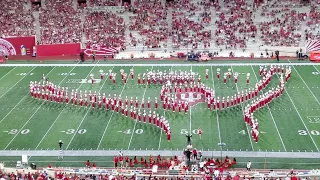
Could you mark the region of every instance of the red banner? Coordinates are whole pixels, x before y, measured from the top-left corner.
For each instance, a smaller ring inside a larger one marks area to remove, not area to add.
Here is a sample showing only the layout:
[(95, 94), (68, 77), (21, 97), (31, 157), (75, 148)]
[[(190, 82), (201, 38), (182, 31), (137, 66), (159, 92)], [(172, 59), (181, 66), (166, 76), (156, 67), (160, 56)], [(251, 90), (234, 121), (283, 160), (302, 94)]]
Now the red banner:
[(313, 61), (320, 61), (320, 51), (314, 51), (310, 53), (310, 60)]
[(11, 37), (0, 39), (0, 56), (10, 55), (8, 56), (16, 55), (25, 55), (27, 50), (29, 50), (30, 54), (32, 54), (33, 48), (34, 45), (35, 47), (36, 41), (35, 36), (29, 36), (25, 37)]
[(37, 48), (37, 56), (41, 57), (46, 56), (57, 56), (74, 55), (79, 55), (81, 50), (80, 43), (74, 43), (72, 44), (61, 44), (43, 45), (38, 45)]

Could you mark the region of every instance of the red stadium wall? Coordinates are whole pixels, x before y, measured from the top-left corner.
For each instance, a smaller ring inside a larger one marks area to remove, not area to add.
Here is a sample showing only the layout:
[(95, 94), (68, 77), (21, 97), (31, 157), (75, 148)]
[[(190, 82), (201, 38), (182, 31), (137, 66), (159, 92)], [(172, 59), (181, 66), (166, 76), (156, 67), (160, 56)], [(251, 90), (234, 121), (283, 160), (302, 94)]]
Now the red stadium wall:
[(79, 55), (81, 48), (80, 43), (74, 43), (70, 44), (61, 44), (43, 45), (39, 45), (36, 47), (37, 51), (37, 56), (41, 57), (48, 56), (56, 56), (73, 55)]
[(35, 36), (29, 36), (25, 37), (11, 37), (0, 39), (0, 51), (4, 52), (8, 55), (21, 55), (21, 46), (23, 45), (25, 48), (30, 50), (30, 54), (34, 53), (33, 52), (33, 47), (35, 46), (36, 42)]

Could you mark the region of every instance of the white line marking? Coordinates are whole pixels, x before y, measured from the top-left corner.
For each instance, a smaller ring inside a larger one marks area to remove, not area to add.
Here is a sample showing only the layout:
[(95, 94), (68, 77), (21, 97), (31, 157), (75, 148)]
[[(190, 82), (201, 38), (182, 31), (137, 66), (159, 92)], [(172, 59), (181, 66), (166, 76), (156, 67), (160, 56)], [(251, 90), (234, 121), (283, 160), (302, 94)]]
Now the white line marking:
[[(221, 137), (220, 127), (219, 120), (218, 112), (219, 111), (215, 110), (216, 112), (217, 126), (218, 130), (219, 142), (220, 144), (222, 142)], [(214, 91), (216, 91), (215, 88), (215, 84), (214, 86), (215, 82), (214, 80), (213, 69), (211, 65), (211, 74), (213, 83), (213, 87)], [(216, 92), (215, 93), (216, 95)]]
[[(51, 129), (59, 118), (64, 110), (64, 108), (68, 105), (65, 105), (57, 117), (47, 131), (38, 144), (35, 149), (36, 150), (40, 145), (50, 131)], [(62, 81), (64, 81), (64, 79), (68, 77), (70, 73), (74, 70), (76, 66), (74, 66), (69, 72), (67, 76), (66, 75)], [(81, 87), (83, 83), (81, 83), (79, 87), (79, 88)], [(89, 73), (86, 78), (88, 77), (90, 73)]]
[[(316, 97), (307, 84), (301, 76), (299, 72), (296, 70), (295, 66), (291, 66), (294, 68), (298, 75), (301, 79), (310, 92), (318, 103), (320, 106), (320, 103)], [(291, 61), (289, 60), (288, 60), (289, 62)]]
[(36, 67), (33, 68), (28, 72), (26, 76), (24, 76), (20, 79), (10, 88), (3, 94), (1, 95), (0, 99), (14, 87), (22, 80), (26, 77), (27, 77), (27, 75), (33, 71)]
[(13, 71), (17, 66), (13, 68), (3, 76), (0, 78), (0, 81), (4, 78), (10, 73), (12, 72), (10, 71)]
[[(137, 122), (136, 120), (135, 122), (131, 136), (128, 146), (127, 150), (128, 149), (129, 150), (132, 140), (136, 126)], [(146, 85), (143, 96), (141, 100), (142, 103), (142, 99), (144, 99), (146, 91), (148, 87), (148, 85)], [(140, 104), (139, 111), (141, 108), (142, 104)], [(151, 68), (151, 72), (153, 69), (153, 65)]]
[[(89, 107), (86, 113), (82, 119), (82, 120), (79, 125), (72, 137), (68, 144), (66, 148), (66, 150), (68, 149), (71, 143), (79, 130), (81, 126), (84, 121), (84, 120), (91, 109), (90, 106)], [(102, 89), (104, 85), (107, 80), (105, 80), (103, 84), (100, 88), (98, 92), (99, 94)], [(91, 73), (93, 71), (94, 67), (93, 67), (90, 72), (87, 76), (88, 77)]]
[[(306, 129), (306, 130), (308, 133), (310, 137), (318, 152), (319, 152), (319, 149), (316, 144), (308, 129), (301, 116), (301, 115), (295, 105), (288, 91), (285, 89), (285, 91), (287, 94), (294, 107), (294, 108), (298, 114), (298, 117), (299, 115), (301, 121)], [(276, 76), (280, 79), (278, 75)]]
[(169, 66), (186, 67), (193, 66), (197, 67), (220, 66), (227, 66), (225, 67), (234, 66), (248, 66), (273, 65), (287, 66), (290, 65), (303, 65), (316, 66), (320, 66), (320, 64), (319, 63), (315, 63), (309, 62), (311, 63), (202, 63), (192, 64), (188, 63), (182, 64), (123, 64), (119, 63), (115, 64), (0, 64), (0, 67), (12, 67), (16, 66), (21, 67), (28, 67), (32, 66), (41, 67), (48, 67), (52, 66), (63, 67), (71, 67), (75, 66), (82, 67), (128, 67), (134, 66), (139, 67), (146, 67), (155, 66), (162, 67)]
[[(97, 147), (97, 151), (98, 150), (101, 144), (107, 130), (112, 118), (115, 111), (113, 111), (111, 115), (105, 128), (102, 136), (100, 139), (99, 143)], [(124, 84), (122, 89), (120, 93), (120, 98), (125, 88), (128, 83), (126, 84)], [(131, 78), (128, 78), (128, 80), (131, 80)], [(120, 132), (122, 132), (121, 130)]]
[[(277, 132), (280, 138), (282, 144), (285, 151), (287, 151), (282, 138), (279, 131), (276, 123), (272, 113), (270, 109), (269, 104), (267, 104), (268, 109), (272, 118), (274, 124)], [(258, 81), (259, 81), (257, 77), (256, 73), (253, 67), (254, 66), (251, 66), (253, 73), (258, 83)], [(264, 132), (260, 131), (262, 132), (260, 133), (266, 133)], [(263, 91), (262, 89), (262, 93), (264, 93)]]
[[(253, 152), (254, 150), (254, 149), (250, 134), (251, 134), (249, 130), (247, 125), (245, 125), (247, 129), (248, 135), (252, 149)], [(243, 116), (244, 115), (243, 104), (242, 102), (241, 104), (241, 108)], [(235, 83), (237, 90), (237, 92), (239, 92), (238, 87), (237, 83), (236, 85)], [(236, 72), (233, 70), (232, 64), (231, 66), (232, 72)]]

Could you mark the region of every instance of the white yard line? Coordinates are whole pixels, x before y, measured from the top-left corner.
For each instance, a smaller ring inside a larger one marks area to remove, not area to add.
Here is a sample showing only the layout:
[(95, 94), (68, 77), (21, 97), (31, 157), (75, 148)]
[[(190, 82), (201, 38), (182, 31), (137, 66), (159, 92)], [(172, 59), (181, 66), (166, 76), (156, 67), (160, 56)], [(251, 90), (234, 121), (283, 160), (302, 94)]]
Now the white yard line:
[(13, 68), (3, 76), (0, 78), (0, 80), (1, 80), (7, 76), (7, 75), (11, 73), (11, 71), (12, 71), (18, 66), (16, 66)]
[[(115, 111), (113, 111), (111, 115), (105, 128), (102, 136), (100, 139), (99, 143), (97, 147), (97, 151), (99, 149), (103, 139), (108, 128), (110, 123)], [(124, 84), (122, 89), (119, 95), (120, 95), (120, 98), (126, 86), (126, 84)]]
[[(0, 120), (0, 124), (14, 109), (30, 94), (29, 90), (28, 93), (22, 98), (21, 99), (7, 114)], [(48, 73), (49, 75), (53, 69), (55, 69), (55, 67), (51, 69)], [(41, 79), (40, 83), (42, 81)]]
[[(132, 133), (130, 139), (128, 146), (127, 150), (128, 149), (129, 150), (133, 137), (135, 130), (137, 122), (137, 120), (135, 120), (135, 122)], [(146, 85), (143, 95), (142, 99), (141, 100), (142, 103), (143, 98), (144, 99), (146, 91), (148, 87), (148, 85)], [(141, 108), (142, 106), (142, 104), (141, 102), (138, 112)], [(151, 68), (151, 72), (153, 69), (153, 65)]]
[[(20, 127), (20, 129), (11, 140), (4, 149), (5, 151), (9, 146), (20, 133), (23, 129), (33, 117), (38, 111), (42, 106), (44, 103), (43, 101), (41, 104), (32, 115), (25, 123), (21, 129)], [(55, 67), (51, 69), (48, 73), (49, 75), (53, 70), (54, 68), (55, 70)], [(19, 101), (19, 102), (16, 106), (21, 102), (23, 101)], [(5, 116), (6, 117), (12, 110)], [(60, 85), (60, 84), (62, 81), (58, 84)], [(32, 70), (28, 73), (29, 74)], [(42, 81), (41, 79), (40, 83)]]
[[(40, 141), (36, 147), (35, 150), (39, 147), (42, 142), (50, 131), (51, 129), (59, 118), (67, 105), (65, 105), (59, 114), (50, 127)], [(62, 81), (69, 76), (70, 73), (74, 70), (76, 66), (74, 66), (69, 72), (67, 76), (65, 76), (65, 77)], [(79, 87), (77, 88), (79, 89), (84, 83), (81, 83)], [(87, 78), (90, 74), (90, 73), (85, 77)]]
[[(311, 90), (307, 84), (301, 76), (299, 72), (296, 70), (295, 66), (292, 66), (297, 73), (298, 75), (301, 79), (310, 92), (313, 96), (319, 105), (320, 105), (320, 102), (319, 101)], [(289, 59), (288, 61), (291, 63)]]
[[(80, 123), (72, 137), (67, 146), (66, 149), (67, 150), (72, 142), (77, 133), (75, 133), (79, 131), (79, 129), (84, 121), (87, 115), (91, 109), (90, 107), (91, 107), (90, 105), (86, 113), (82, 119)], [(100, 88), (98, 92), (99, 94), (102, 89), (104, 85), (107, 80), (105, 80), (103, 84)], [(91, 73), (93, 70), (95, 66), (91, 69), (91, 70), (87, 76), (88, 77)], [(98, 60), (97, 64), (99, 62)]]
[[(306, 130), (308, 133), (310, 137), (318, 152), (319, 152), (319, 147), (318, 149), (317, 145), (314, 140), (312, 136), (311, 135), (311, 134), (304, 121), (303, 120), (302, 116), (301, 115), (295, 105), (289, 93), (285, 87), (285, 91), (287, 94), (294, 107), (294, 109), (295, 109), (297, 113), (300, 118), (301, 121), (306, 129)], [(276, 76), (280, 79), (278, 75)]]
[[(282, 138), (281, 136), (278, 128), (272, 113), (268, 104), (267, 105), (269, 111), (274, 124), (277, 132), (282, 144), (285, 151), (287, 151)], [(254, 66), (251, 66), (252, 70), (257, 82), (258, 82), (258, 79), (253, 67)], [(263, 89), (262, 92), (263, 94)]]
[[(216, 110), (215, 109), (216, 113), (217, 124), (218, 132), (219, 139), (220, 145), (222, 141), (221, 136), (220, 128), (219, 121), (218, 111)], [(211, 74), (213, 82), (213, 89), (214, 89), (216, 95), (215, 85), (214, 84), (215, 84), (213, 72), (212, 65), (211, 67)]]
[[(160, 129), (160, 135), (158, 147), (158, 150), (160, 150), (161, 143), (162, 139), (163, 130)], [(164, 113), (163, 111), (163, 117), (165, 117), (165, 112), (166, 112), (163, 108)], [(171, 65), (170, 71), (171, 73), (172, 69), (173, 65), (172, 67)]]
[[(123, 63), (118, 63), (116, 64), (77, 64), (77, 66), (82, 67), (93, 67), (97, 66), (102, 67), (129, 67), (133, 66), (138, 67), (148, 67), (153, 66), (164, 67), (168, 66), (181, 67), (188, 67), (191, 65), (196, 67), (221, 66), (227, 66), (225, 67), (234, 66), (249, 66), (254, 65), (252, 66), (269, 65), (281, 65), (279, 66), (285, 65), (283, 66), (292, 65), (305, 65), (320, 66), (320, 64), (318, 63), (202, 63), (192, 64), (188, 63), (182, 64), (133, 64), (135, 63), (127, 64)], [(73, 66), (76, 64), (1, 64), (0, 67), (11, 67), (15, 66), (22, 67), (28, 67), (33, 66), (40, 67), (47, 67), (51, 66), (64, 67)]]
[[(251, 134), (249, 130), (247, 124), (246, 127), (248, 135), (252, 149), (253, 152), (254, 150), (254, 149), (252, 141), (250, 134)], [(244, 107), (243, 109), (243, 103), (241, 103), (241, 108), (243, 116), (244, 114), (244, 109), (243, 111)], [(237, 92), (239, 92), (238, 86), (236, 83)], [(235, 70), (234, 72), (232, 65), (231, 66), (232, 71), (234, 74)]]
[(3, 94), (0, 96), (0, 99), (5, 95), (13, 88), (22, 80), (32, 72), (36, 67), (33, 68), (24, 76), (20, 79), (12, 86)]
[(320, 72), (314, 64), (313, 66), (317, 71), (318, 72), (320, 73)]

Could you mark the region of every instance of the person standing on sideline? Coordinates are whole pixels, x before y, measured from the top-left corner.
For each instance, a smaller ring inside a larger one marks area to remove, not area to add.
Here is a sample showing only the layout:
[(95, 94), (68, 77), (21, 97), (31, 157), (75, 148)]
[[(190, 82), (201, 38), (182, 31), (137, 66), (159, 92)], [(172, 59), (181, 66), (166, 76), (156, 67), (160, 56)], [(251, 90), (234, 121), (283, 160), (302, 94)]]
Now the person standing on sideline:
[(96, 61), (95, 60), (96, 51), (93, 51), (92, 56), (92, 62)]
[(251, 162), (249, 160), (247, 163), (247, 171), (251, 171)]

